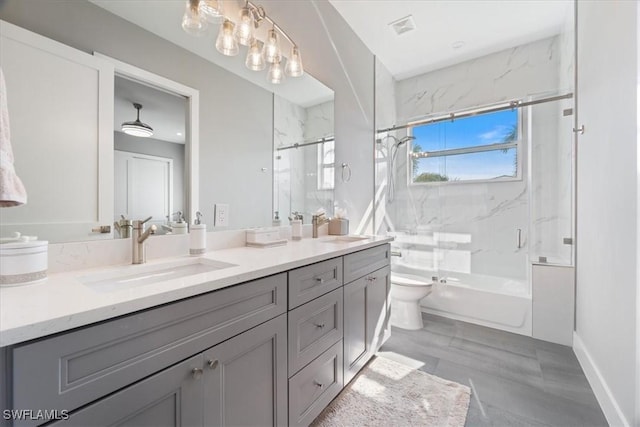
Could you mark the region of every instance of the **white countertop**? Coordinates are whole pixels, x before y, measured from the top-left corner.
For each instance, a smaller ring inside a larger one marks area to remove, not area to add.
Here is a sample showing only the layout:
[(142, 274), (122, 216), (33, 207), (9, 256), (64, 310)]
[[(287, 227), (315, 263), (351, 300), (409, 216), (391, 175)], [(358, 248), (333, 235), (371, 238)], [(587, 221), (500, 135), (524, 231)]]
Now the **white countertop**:
[(165, 280), (141, 286), (129, 287), (123, 286), (115, 290), (103, 291), (97, 290), (81, 282), (80, 278), (88, 276), (116, 271), (134, 274), (152, 266), (192, 257), (187, 256), (157, 259), (142, 265), (121, 265), (51, 274), (46, 281), (37, 284), (0, 288), (0, 348), (138, 311), (222, 288), (368, 248), (392, 241), (392, 237), (379, 236), (355, 242), (325, 242), (335, 236), (315, 239), (307, 238), (300, 241), (290, 241), (284, 246), (269, 248), (257, 248), (239, 247), (208, 252), (200, 257), (232, 264), (236, 266), (213, 271), (191, 275), (179, 279)]

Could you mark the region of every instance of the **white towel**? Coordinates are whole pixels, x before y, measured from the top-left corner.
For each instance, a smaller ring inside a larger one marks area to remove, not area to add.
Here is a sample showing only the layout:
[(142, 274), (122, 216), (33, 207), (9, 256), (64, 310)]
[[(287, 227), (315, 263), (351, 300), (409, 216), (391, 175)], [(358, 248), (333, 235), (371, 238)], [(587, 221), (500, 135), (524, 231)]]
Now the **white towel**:
[(20, 179), (15, 173), (13, 152), (10, 137), (10, 129), (9, 116), (7, 104), (7, 94), (5, 78), (1, 68), (0, 69), (0, 207), (9, 207), (21, 205), (27, 203), (27, 196), (25, 188)]

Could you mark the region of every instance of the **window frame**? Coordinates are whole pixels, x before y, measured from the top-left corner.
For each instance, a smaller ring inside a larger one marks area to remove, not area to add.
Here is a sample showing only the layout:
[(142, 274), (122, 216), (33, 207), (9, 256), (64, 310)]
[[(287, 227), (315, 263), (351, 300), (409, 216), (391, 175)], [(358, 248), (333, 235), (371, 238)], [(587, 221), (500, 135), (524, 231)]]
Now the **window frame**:
[[(472, 179), (443, 181), (421, 182), (414, 182), (413, 171), (412, 167), (413, 161), (413, 147), (415, 139), (410, 141), (406, 149), (407, 162), (407, 176), (408, 186), (435, 186), (457, 184), (477, 184), (498, 183), (519, 181), (523, 181), (523, 155), (525, 143), (524, 133), (525, 125), (525, 115), (522, 108), (517, 108), (517, 139), (512, 143), (499, 144), (502, 148), (496, 147), (491, 149), (490, 147), (497, 144), (489, 144), (451, 149), (437, 150), (432, 152), (440, 155), (433, 157), (445, 157), (463, 154), (469, 154), (502, 150), (504, 147), (516, 149), (516, 175), (512, 177), (504, 177), (489, 179)], [(413, 136), (413, 128), (417, 126), (407, 127), (407, 136)], [(451, 154), (440, 154), (449, 151), (453, 152), (460, 151), (464, 151), (463, 153)], [(480, 113), (477, 115), (492, 114), (496, 112)], [(435, 123), (417, 125), (420, 126), (429, 126)], [(473, 111), (477, 109), (472, 110), (465, 110), (464, 112)]]
[[(317, 158), (317, 179), (316, 186), (317, 190), (322, 191), (335, 190), (335, 140), (330, 141), (325, 141), (318, 144), (318, 148), (316, 152)], [(324, 180), (327, 173), (327, 169), (333, 169), (333, 180), (331, 186), (323, 186)], [(328, 151), (333, 150), (333, 163), (325, 163), (324, 158)], [(325, 144), (332, 144), (332, 148), (325, 153)]]

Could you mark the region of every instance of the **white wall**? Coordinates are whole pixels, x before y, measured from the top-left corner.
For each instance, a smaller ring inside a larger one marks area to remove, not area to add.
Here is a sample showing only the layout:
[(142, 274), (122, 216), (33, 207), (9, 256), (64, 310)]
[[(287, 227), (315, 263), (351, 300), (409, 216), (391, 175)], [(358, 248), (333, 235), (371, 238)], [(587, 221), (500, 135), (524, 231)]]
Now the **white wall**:
[(637, 2), (627, 1), (596, 2), (580, 1), (578, 5), (577, 115), (578, 125), (585, 125), (585, 133), (577, 137), (577, 226), (576, 329), (575, 350), (609, 422), (613, 425), (639, 426), (638, 407), (640, 396), (637, 385), (638, 371), (638, 260), (638, 172), (637, 81), (638, 77), (637, 26)]

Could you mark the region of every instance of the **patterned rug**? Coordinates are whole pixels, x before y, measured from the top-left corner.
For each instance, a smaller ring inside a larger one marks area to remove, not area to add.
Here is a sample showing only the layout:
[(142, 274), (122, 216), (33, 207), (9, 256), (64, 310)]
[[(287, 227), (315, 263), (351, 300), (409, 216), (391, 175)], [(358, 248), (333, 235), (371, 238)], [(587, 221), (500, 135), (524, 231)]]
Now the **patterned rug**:
[(375, 357), (317, 418), (311, 425), (315, 427), (362, 426), (386, 425), (391, 426), (425, 426), (460, 427), (464, 426), (470, 401), (470, 388), (454, 382), (448, 381), (404, 365), (383, 357)]

